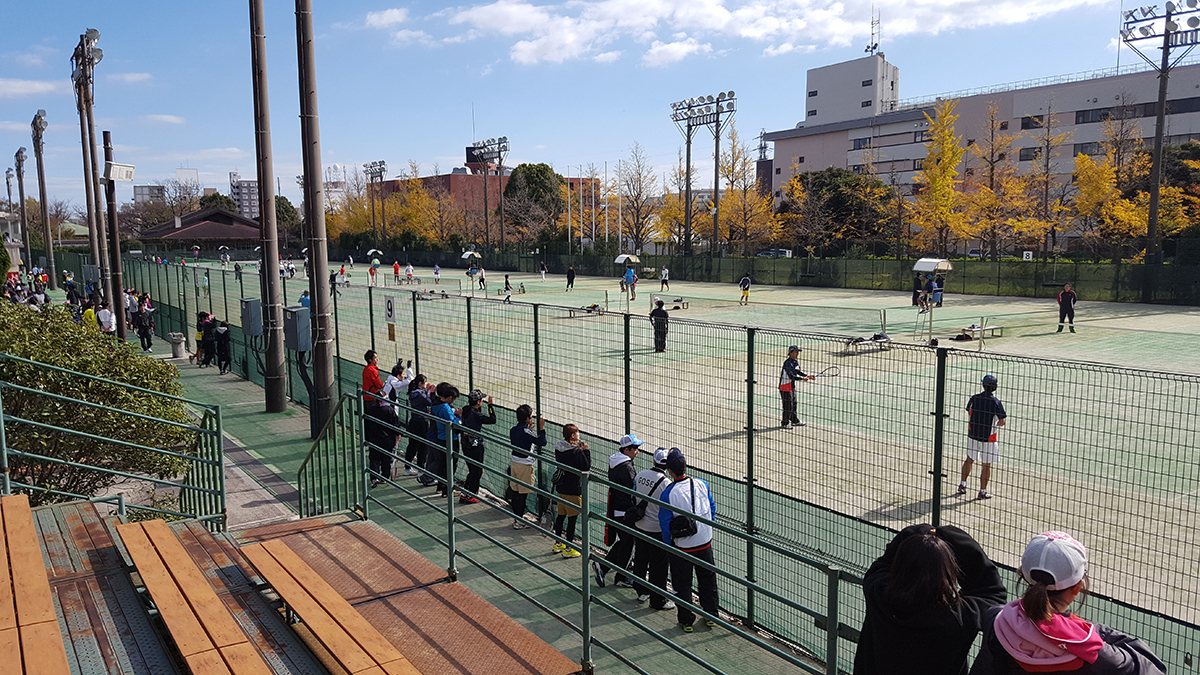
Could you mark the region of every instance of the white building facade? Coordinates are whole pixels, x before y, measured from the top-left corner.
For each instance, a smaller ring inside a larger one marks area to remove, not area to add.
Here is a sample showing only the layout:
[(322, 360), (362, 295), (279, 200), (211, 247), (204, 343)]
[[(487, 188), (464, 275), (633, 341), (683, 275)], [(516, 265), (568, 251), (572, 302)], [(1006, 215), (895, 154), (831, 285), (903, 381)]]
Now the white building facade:
[(228, 175), (230, 179), (230, 196), (237, 205), (239, 215), (251, 219), (257, 218), (260, 214), (259, 195), (257, 180), (242, 180), (238, 172), (232, 172)]

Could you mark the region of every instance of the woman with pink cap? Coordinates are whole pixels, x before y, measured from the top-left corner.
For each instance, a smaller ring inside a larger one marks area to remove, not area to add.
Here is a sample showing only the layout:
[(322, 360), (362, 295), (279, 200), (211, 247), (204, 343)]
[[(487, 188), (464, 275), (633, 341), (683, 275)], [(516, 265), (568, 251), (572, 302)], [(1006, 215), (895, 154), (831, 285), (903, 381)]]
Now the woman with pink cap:
[(1080, 593), (1086, 596), (1088, 585), (1086, 548), (1079, 542), (1064, 532), (1050, 531), (1034, 537), (1025, 549), (1019, 571), (1029, 586), (1021, 599), (992, 610), (986, 618), (981, 650), (969, 675), (1013, 675), (1031, 672), (1046, 673), (1072, 673), (1078, 675), (1166, 675), (1166, 666), (1143, 642), (1109, 627), (1088, 622), (1068, 610)]

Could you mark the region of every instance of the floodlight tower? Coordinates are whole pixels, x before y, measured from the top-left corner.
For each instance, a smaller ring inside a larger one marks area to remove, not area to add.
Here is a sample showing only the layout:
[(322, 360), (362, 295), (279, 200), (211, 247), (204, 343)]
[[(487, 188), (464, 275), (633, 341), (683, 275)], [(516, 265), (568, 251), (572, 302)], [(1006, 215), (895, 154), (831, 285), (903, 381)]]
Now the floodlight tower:
[[(1159, 73), (1159, 86), (1155, 132), (1150, 181), (1151, 189), (1148, 218), (1145, 263), (1147, 267), (1147, 277), (1143, 287), (1143, 302), (1153, 302), (1157, 268), (1162, 264), (1158, 233), (1158, 223), (1162, 166), (1162, 151), (1165, 123), (1165, 113), (1169, 75), (1171, 70), (1191, 52), (1200, 41), (1200, 0), (1186, 0), (1186, 7), (1174, 2), (1166, 2), (1164, 15), (1158, 15), (1158, 6), (1144, 6), (1137, 9), (1123, 11), (1123, 27), (1120, 32), (1122, 42), (1133, 50)], [(1149, 40), (1161, 40), (1161, 57), (1158, 63), (1139, 49), (1139, 44)], [(1173, 61), (1171, 50), (1177, 47), (1184, 49)], [(1183, 31), (1180, 22), (1185, 15), (1188, 29)]]
[[(43, 134), (48, 126), (45, 110), (39, 109), (31, 122), (32, 136), (39, 183), (40, 206), (43, 229), (44, 245), (49, 273), (49, 290), (57, 290), (56, 267), (53, 255), (52, 231), (49, 223), (48, 208), (43, 156)], [(27, 265), (32, 263), (27, 260)]]
[[(476, 158), (482, 161), (484, 166), (484, 209), (485, 231), (485, 244), (490, 244), (490, 228), (489, 219), (490, 203), (489, 198), (490, 168), (491, 162), (497, 162), (500, 176), (500, 185), (503, 186), (503, 158), (508, 154), (509, 146), (507, 137), (496, 138), (490, 138), (484, 141), (475, 142), (473, 146)], [(500, 206), (501, 213), (500, 234), (500, 243), (503, 247), (504, 239), (503, 206), (503, 198), (501, 195)]]
[(708, 127), (714, 135), (715, 147), (714, 152), (713, 237), (709, 255), (714, 255), (719, 239), (719, 187), (720, 165), (720, 139), (725, 127), (731, 120), (736, 108), (735, 92), (731, 90), (714, 95), (708, 95), (671, 103), (672, 112), (671, 118), (684, 135), (686, 144), (684, 235), (684, 255), (692, 255), (692, 243), (691, 212), (692, 208), (691, 187), (691, 142), (694, 129), (700, 127)]
[(99, 239), (103, 238), (98, 206), (99, 198), (98, 191), (94, 192), (94, 183), (92, 173), (94, 165), (91, 159), (93, 144), (89, 142), (88, 108), (90, 97), (89, 91), (93, 80), (93, 66), (103, 58), (103, 51), (95, 46), (99, 38), (99, 32), (94, 29), (89, 29), (80, 38), (71, 58), (73, 87), (79, 117), (83, 166), (87, 223), (92, 263), (98, 270), (102, 268)]
[[(373, 234), (373, 240), (375, 247), (379, 246), (379, 241), (378, 230), (376, 226), (374, 198), (376, 192), (379, 188), (375, 187), (376, 183), (381, 183), (383, 177), (387, 171), (387, 166), (385, 161), (375, 161), (362, 164), (372, 188), (370, 192), (371, 196), (371, 211)], [(385, 239), (387, 238), (386, 227), (386, 220), (383, 221), (383, 232)]]

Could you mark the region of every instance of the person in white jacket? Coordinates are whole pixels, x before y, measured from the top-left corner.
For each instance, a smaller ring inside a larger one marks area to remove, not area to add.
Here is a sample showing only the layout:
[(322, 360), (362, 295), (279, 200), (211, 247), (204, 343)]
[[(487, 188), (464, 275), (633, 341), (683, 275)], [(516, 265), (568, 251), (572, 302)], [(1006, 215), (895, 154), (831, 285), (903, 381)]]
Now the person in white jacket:
[[(659, 591), (641, 585), (637, 581), (647, 579), (655, 588), (665, 588), (668, 575), (668, 551), (642, 539), (638, 538), (634, 544), (634, 557), (630, 571), (638, 594), (637, 599), (639, 604), (649, 603), (652, 608), (658, 610), (676, 609), (675, 602), (666, 599)], [(635, 477), (636, 490), (639, 494), (661, 500), (662, 494), (672, 482), (666, 470), (667, 449), (660, 447), (654, 453), (654, 467), (639, 472)], [(661, 540), (661, 527), (659, 523), (659, 505), (642, 499), (645, 503), (644, 516), (633, 525), (640, 533)]]
[[(676, 447), (667, 453), (666, 466), (673, 483), (663, 492), (662, 501), (678, 508), (679, 512), (659, 508), (659, 520), (663, 541), (674, 545), (676, 549), (711, 565), (715, 565), (712, 550), (713, 531), (711, 524), (689, 517), (690, 515), (709, 520), (715, 520), (715, 503), (706, 481), (686, 475), (686, 460), (681, 451)], [(699, 604), (709, 615), (716, 616), (720, 610), (716, 572), (695, 564), (691, 558), (674, 554), (670, 559), (671, 579), (676, 596), (684, 602), (692, 602), (692, 580), (694, 572), (698, 586)], [(681, 605), (677, 609), (677, 617), (685, 632), (692, 633), (695, 616), (693, 611)], [(677, 519), (691, 520), (691, 527), (681, 528), (671, 524)], [(706, 618), (705, 626), (714, 627), (716, 622)]]

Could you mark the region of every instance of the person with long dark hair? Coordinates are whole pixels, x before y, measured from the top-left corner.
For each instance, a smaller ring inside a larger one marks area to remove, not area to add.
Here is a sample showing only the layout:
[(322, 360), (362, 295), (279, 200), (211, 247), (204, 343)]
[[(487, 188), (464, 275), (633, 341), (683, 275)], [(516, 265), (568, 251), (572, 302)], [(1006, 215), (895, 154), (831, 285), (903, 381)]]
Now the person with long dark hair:
[(986, 615), (981, 649), (970, 671), (970, 675), (1016, 675), (1030, 672), (1084, 675), (1166, 675), (1167, 667), (1143, 642), (1107, 626), (1086, 621), (1068, 610), (1081, 595), (1086, 600), (1088, 590), (1087, 553), (1083, 544), (1064, 532), (1050, 531), (1034, 536), (1023, 553), (1019, 572), (1028, 586), (1021, 599), (990, 610)]
[[(420, 471), (414, 466), (425, 467), (428, 446), (426, 442), (429, 427), (428, 418), (420, 414), (410, 413), (406, 429), (413, 435), (409, 439), (404, 458), (409, 465), (405, 471), (406, 475), (416, 475)], [(432, 405), (432, 395), (433, 385), (429, 383), (425, 375), (418, 373), (408, 385), (407, 394), (409, 405), (413, 410), (428, 413)], [(424, 484), (432, 484), (433, 480), (423, 475), (420, 480)]]
[(927, 524), (909, 526), (896, 535), (866, 573), (863, 586), (866, 610), (854, 663), (854, 675), (966, 675), (968, 653), (983, 624), (986, 610), (1005, 602), (1007, 594), (995, 566), (976, 541), (961, 529), (951, 526), (933, 527)]

